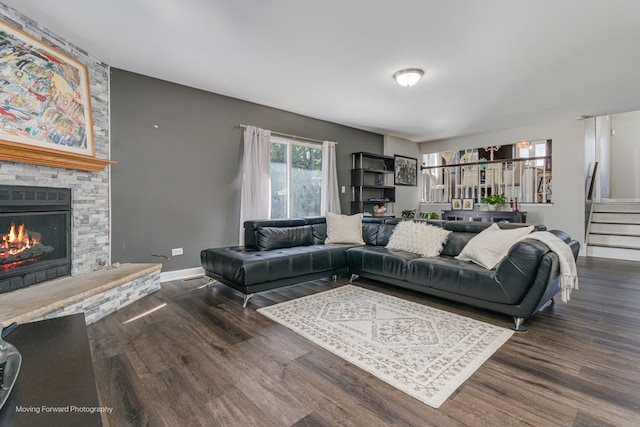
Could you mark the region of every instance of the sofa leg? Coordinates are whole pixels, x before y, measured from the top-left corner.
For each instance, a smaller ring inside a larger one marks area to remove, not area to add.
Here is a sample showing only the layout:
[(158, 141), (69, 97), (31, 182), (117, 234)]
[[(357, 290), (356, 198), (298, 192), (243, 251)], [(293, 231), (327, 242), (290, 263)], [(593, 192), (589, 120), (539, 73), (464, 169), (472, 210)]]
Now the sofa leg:
[(209, 278), (209, 280), (206, 284), (207, 288), (208, 287), (212, 286), (215, 283), (217, 283), (217, 280), (212, 278)]
[(524, 326), (524, 321), (526, 320), (522, 317), (517, 317), (513, 317), (514, 322), (509, 324), (508, 327), (513, 330), (517, 332), (526, 332), (528, 331), (527, 327)]
[(332, 281), (335, 282), (337, 281), (338, 276), (337, 274), (333, 274), (332, 277)]
[(359, 277), (359, 275), (357, 274), (351, 274), (351, 276), (349, 280), (349, 283), (351, 283)]
[(250, 298), (254, 296), (253, 292), (252, 294), (246, 294), (244, 295), (244, 299), (243, 308), (245, 308)]

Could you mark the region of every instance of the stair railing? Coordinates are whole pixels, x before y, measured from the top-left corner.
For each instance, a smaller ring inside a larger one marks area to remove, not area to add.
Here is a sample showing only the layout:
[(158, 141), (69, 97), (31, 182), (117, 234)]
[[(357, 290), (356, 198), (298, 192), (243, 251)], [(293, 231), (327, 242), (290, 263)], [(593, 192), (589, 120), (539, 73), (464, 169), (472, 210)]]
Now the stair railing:
[(594, 207), (593, 199), (594, 191), (595, 187), (596, 175), (598, 168), (598, 162), (595, 162), (593, 168), (592, 172), (587, 178), (587, 185), (585, 203), (585, 243), (587, 243), (587, 239), (589, 234), (593, 213), (593, 205)]

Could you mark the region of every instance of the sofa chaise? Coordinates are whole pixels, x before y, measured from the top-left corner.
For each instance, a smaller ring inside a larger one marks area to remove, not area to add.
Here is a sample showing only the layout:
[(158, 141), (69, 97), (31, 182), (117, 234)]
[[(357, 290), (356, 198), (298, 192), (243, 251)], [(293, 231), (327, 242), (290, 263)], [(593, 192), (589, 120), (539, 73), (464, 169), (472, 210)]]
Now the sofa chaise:
[[(245, 294), (244, 307), (254, 293), (315, 279), (351, 273), (352, 280), (359, 276), (512, 316), (515, 322), (510, 327), (517, 330), (525, 330), (523, 323), (552, 300), (559, 291), (559, 256), (541, 241), (525, 238), (512, 245), (506, 255), (493, 270), (456, 258), (472, 238), (489, 227), (492, 223), (428, 220), (423, 222), (450, 232), (439, 255), (426, 257), (412, 252), (386, 248), (400, 219), (364, 217), (362, 221), (362, 239), (365, 244), (325, 243), (327, 236), (327, 225), (325, 217), (248, 221), (244, 222), (245, 246), (204, 249), (201, 253), (201, 263), (207, 276)], [(549, 231), (566, 243), (576, 260), (580, 244), (562, 231)], [(526, 226), (526, 224), (500, 223), (499, 228), (505, 230)], [(535, 231), (547, 230), (544, 226), (537, 225)]]

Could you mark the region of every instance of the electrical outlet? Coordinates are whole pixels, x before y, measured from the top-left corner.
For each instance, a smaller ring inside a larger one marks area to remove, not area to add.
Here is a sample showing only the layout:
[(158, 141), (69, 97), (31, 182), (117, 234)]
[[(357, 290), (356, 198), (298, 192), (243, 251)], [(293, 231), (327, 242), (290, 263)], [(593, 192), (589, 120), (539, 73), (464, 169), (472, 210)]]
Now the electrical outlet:
[(344, 193), (342, 194), (346, 193), (346, 189), (345, 186), (341, 186), (341, 193)]
[(183, 248), (173, 248), (172, 251), (172, 256), (176, 256), (183, 255)]

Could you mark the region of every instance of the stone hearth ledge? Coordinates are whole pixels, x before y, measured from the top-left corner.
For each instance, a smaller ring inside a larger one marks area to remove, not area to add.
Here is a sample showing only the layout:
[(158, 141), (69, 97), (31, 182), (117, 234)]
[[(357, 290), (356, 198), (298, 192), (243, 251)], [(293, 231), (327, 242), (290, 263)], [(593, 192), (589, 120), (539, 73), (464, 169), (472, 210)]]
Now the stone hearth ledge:
[[(55, 317), (75, 312), (84, 311), (87, 325), (145, 295), (160, 289), (160, 271), (163, 264), (154, 264), (124, 263), (117, 266), (75, 276), (70, 276), (56, 279), (0, 295), (0, 322), (3, 326), (7, 326), (14, 322), (20, 324), (43, 318)], [(100, 305), (105, 305), (115, 298), (112, 297), (102, 298), (110, 293), (117, 295), (118, 288), (132, 288), (128, 284), (147, 277), (153, 282), (142, 292), (130, 292), (114, 304), (109, 304), (109, 309), (100, 309)], [(89, 316), (88, 310), (96, 312)]]

